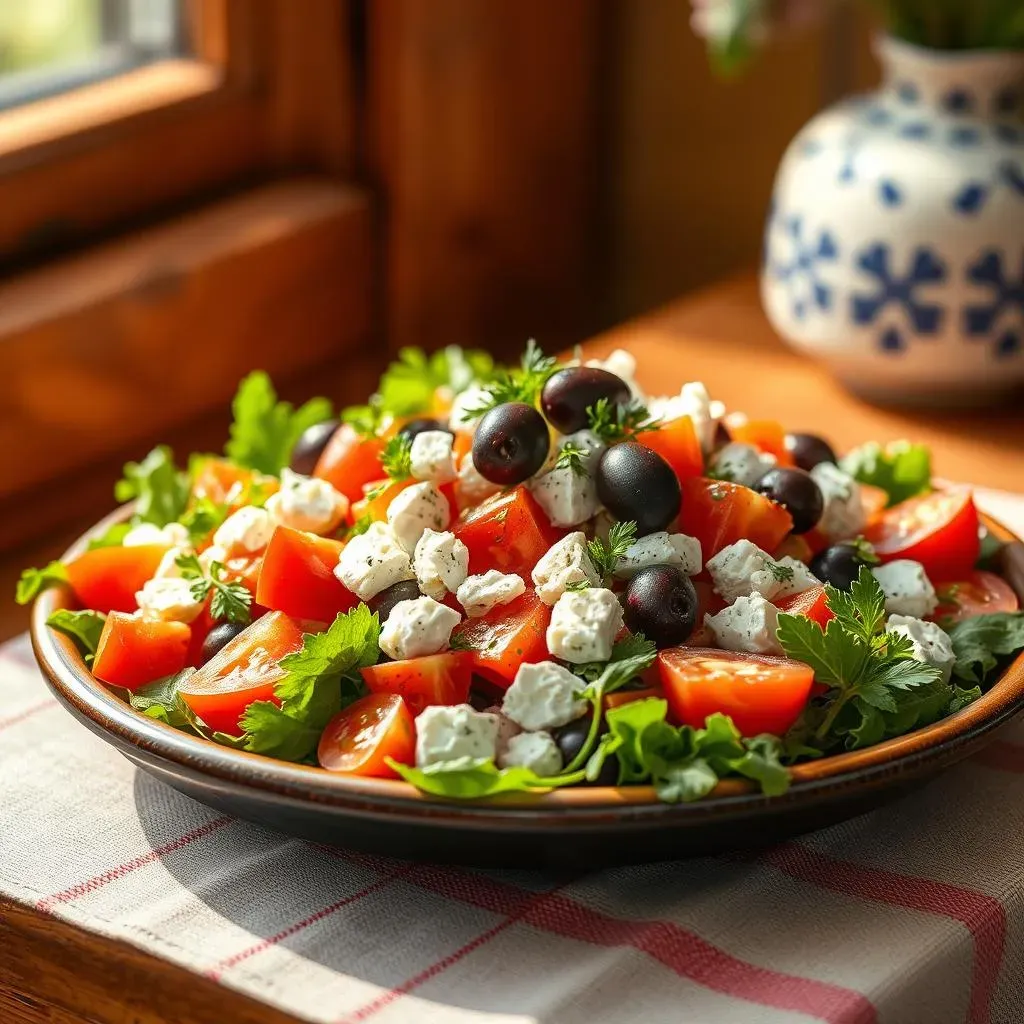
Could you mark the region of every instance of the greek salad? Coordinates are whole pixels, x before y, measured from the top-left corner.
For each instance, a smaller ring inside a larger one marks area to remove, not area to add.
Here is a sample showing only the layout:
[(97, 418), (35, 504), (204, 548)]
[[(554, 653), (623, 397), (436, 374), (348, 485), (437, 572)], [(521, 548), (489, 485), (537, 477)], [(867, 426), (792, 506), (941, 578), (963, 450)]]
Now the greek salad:
[(197, 454), (181, 469), (166, 446), (127, 466), (115, 494), (132, 512), (72, 560), (24, 572), (17, 595), (25, 603), (50, 586), (66, 587), (69, 607), (53, 612), (48, 625), (74, 639), (95, 677), (142, 713), (220, 744), (345, 775), (404, 779), (427, 793), (456, 799), (588, 785), (653, 785), (663, 801), (699, 800), (726, 777), (746, 777), (770, 796), (786, 791), (792, 763), (879, 743), (953, 714), (978, 698), (1024, 644), (1024, 622), (1016, 594), (997, 572), (1000, 545), (981, 527), (970, 489), (933, 486), (929, 450), (911, 443), (868, 444), (839, 456), (824, 438), (728, 411), (697, 381), (666, 397), (643, 393), (633, 356), (621, 349), (602, 359), (556, 361), (530, 343), (518, 366), (499, 367), (482, 351), (402, 352), (367, 403), (334, 415), (330, 401), (317, 398), (297, 408), (279, 400), (267, 375), (257, 370), (239, 385), (225, 454)]

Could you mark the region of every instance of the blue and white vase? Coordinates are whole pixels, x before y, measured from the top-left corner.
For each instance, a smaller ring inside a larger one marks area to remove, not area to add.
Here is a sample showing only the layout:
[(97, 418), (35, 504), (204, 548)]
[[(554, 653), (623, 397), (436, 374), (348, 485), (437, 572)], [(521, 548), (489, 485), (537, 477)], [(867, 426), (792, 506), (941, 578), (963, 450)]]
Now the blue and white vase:
[(932, 51), (884, 38), (877, 47), (886, 73), (880, 91), (841, 103), (813, 119), (792, 142), (778, 171), (766, 234), (761, 296), (772, 324), (789, 343), (824, 362), (851, 391), (884, 403), (942, 406), (987, 404), (1024, 382), (1024, 52)]

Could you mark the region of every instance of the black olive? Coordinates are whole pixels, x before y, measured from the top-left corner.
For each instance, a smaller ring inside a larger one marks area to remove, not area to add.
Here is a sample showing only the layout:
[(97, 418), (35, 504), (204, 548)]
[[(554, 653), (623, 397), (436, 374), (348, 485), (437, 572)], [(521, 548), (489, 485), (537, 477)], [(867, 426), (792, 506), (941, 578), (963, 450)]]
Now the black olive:
[(422, 596), (416, 581), (412, 580), (403, 580), (394, 584), (380, 592), (368, 601), (367, 604), (371, 611), (377, 613), (381, 626), (386, 621), (394, 607), (401, 601), (415, 600)]
[(565, 435), (582, 429), (588, 425), (587, 409), (603, 398), (613, 405), (625, 405), (631, 398), (630, 388), (621, 378), (602, 368), (581, 366), (562, 369), (552, 375), (545, 384), (541, 396), (541, 408), (548, 421)]
[(624, 604), (625, 625), (633, 633), (642, 633), (660, 649), (677, 645), (686, 641), (692, 633), (696, 623), (699, 601), (695, 588), (688, 575), (680, 567), (661, 565), (644, 568), (634, 576), (627, 587)]
[(221, 622), (213, 627), (206, 636), (201, 651), (201, 655), (203, 663), (207, 662), (232, 640), (240, 634), (246, 627), (245, 625), (227, 622)]
[(550, 444), (549, 427), (537, 409), (523, 403), (506, 403), (492, 409), (484, 415), (475, 433), (472, 451), (473, 463), (480, 475), (491, 482), (503, 486), (512, 486), (526, 480), (542, 467), (548, 455)]
[(553, 731), (552, 735), (562, 754), (565, 765), (569, 765), (576, 757), (583, 747), (590, 730), (591, 719), (589, 715), (573, 721)]
[(399, 429), (398, 433), (411, 441), (419, 434), (430, 431), (442, 431), (449, 434), (453, 434), (448, 425), (442, 421), (432, 418), (418, 418), (408, 422)]
[(866, 563), (857, 545), (850, 543), (838, 543), (825, 549), (812, 558), (809, 567), (812, 573), (820, 580), (844, 591), (849, 591), (859, 574), (861, 567)]
[(663, 530), (678, 516), (682, 500), (680, 484), (673, 470), (662, 456), (636, 442), (626, 442), (610, 446), (601, 456), (596, 475), (598, 497), (607, 510), (619, 521), (636, 521), (638, 537)]
[(822, 463), (831, 463), (836, 464), (838, 460), (834, 451), (826, 441), (817, 435), (802, 433), (792, 433), (785, 436), (785, 447), (792, 455), (798, 467), (808, 472), (816, 466)]
[(340, 424), (338, 420), (332, 419), (310, 426), (301, 434), (292, 451), (289, 466), (295, 473), (311, 476), (323, 451)]
[(821, 490), (811, 476), (805, 470), (788, 468), (775, 468), (766, 472), (754, 484), (753, 489), (786, 508), (793, 520), (793, 534), (805, 534), (818, 523), (824, 511), (824, 500)]

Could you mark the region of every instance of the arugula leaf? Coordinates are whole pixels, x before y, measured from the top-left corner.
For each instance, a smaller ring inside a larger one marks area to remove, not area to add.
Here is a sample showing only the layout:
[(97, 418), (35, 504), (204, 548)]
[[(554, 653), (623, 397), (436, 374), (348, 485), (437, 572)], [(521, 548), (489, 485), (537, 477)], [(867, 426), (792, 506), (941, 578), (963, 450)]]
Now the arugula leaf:
[(173, 453), (169, 447), (161, 445), (153, 448), (140, 463), (130, 462), (123, 467), (123, 478), (115, 486), (115, 497), (118, 502), (135, 501), (133, 523), (147, 522), (162, 527), (177, 521), (184, 512), (188, 501), (190, 487), (188, 476), (175, 466)]
[[(132, 707), (148, 716), (164, 722), (173, 727), (186, 730), (192, 728), (193, 718), (183, 712), (183, 703), (177, 694), (180, 683), (194, 673), (195, 669), (190, 668), (176, 674), (159, 679), (140, 687), (130, 694), (129, 701)], [(197, 729), (202, 735), (204, 730)]]
[(278, 475), (289, 463), (293, 449), (301, 434), (309, 427), (332, 418), (332, 404), (325, 398), (312, 398), (296, 410), (289, 402), (279, 401), (271, 380), (265, 372), (256, 370), (243, 379), (232, 403), (234, 419), (230, 429), (230, 439), (225, 447), (225, 454), (237, 464), (267, 474)]
[(526, 792), (543, 793), (558, 785), (569, 784), (558, 779), (543, 779), (530, 769), (522, 766), (498, 769), (491, 759), (466, 758), (434, 764), (421, 769), (399, 763), (390, 758), (386, 759), (388, 764), (406, 781), (428, 794), (455, 799), (478, 799), (508, 792)]
[(947, 629), (956, 657), (953, 673), (956, 678), (983, 688), (991, 681), (993, 675), (1000, 666), (1000, 659), (1011, 656), (1024, 649), (1024, 612), (1005, 612), (976, 616), (956, 623)]
[(91, 663), (95, 655), (106, 620), (105, 614), (90, 610), (74, 611), (66, 609), (58, 609), (47, 618), (47, 626), (71, 638), (83, 655), (87, 664)]
[(379, 655), (379, 619), (361, 604), (348, 613), (340, 614), (325, 633), (305, 634), (302, 649), (281, 659), (280, 666), (287, 673), (275, 687), (275, 696), (282, 702), (280, 707), (270, 701), (257, 701), (248, 707), (240, 722), (245, 734), (245, 750), (298, 762), (311, 754), (330, 718), (363, 692), (359, 669), (375, 664)]
[(860, 482), (881, 488), (888, 494), (888, 507), (931, 490), (931, 461), (930, 450), (925, 446), (903, 440), (891, 443), (884, 447), (875, 442), (870, 442), (852, 450), (840, 462), (840, 467)]
[(16, 587), (16, 602), (20, 605), (24, 605), (32, 601), (45, 590), (60, 586), (68, 583), (69, 579), (65, 565), (61, 562), (54, 560), (41, 569), (31, 568), (27, 569), (22, 572)]
[(587, 542), (587, 550), (595, 567), (602, 578), (607, 578), (613, 574), (620, 558), (624, 556), (636, 538), (637, 524), (633, 521), (616, 522), (611, 528), (607, 540), (602, 542), (598, 537)]
[(105, 533), (98, 537), (93, 537), (88, 544), (88, 551), (109, 547), (121, 546), (125, 537), (133, 527), (131, 523), (124, 522), (112, 525)]
[(660, 420), (652, 419), (647, 408), (635, 398), (624, 405), (612, 403), (605, 397), (586, 409), (589, 429), (608, 445), (631, 439), (640, 433), (659, 429), (661, 425)]

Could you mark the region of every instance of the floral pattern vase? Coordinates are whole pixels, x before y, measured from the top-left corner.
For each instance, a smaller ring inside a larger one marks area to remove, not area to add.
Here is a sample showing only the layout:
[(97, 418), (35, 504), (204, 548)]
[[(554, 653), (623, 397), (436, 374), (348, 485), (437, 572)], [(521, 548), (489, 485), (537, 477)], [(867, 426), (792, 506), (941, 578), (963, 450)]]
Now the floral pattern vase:
[(792, 142), (778, 172), (766, 234), (761, 296), (772, 324), (791, 345), (822, 360), (848, 388), (874, 401), (936, 406), (987, 404), (1024, 382), (1024, 52), (930, 51), (885, 38), (878, 46), (886, 77), (879, 92), (844, 102), (813, 119)]

